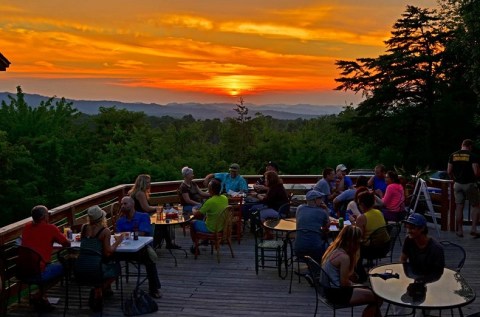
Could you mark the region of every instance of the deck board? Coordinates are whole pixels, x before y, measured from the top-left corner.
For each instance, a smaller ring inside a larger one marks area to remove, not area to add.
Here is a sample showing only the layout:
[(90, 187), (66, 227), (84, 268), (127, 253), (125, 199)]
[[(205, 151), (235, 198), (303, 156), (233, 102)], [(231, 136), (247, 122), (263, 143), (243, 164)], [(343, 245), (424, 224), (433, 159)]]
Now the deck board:
[[(158, 300), (159, 312), (144, 316), (293, 316), (312, 316), (315, 308), (315, 291), (304, 281), (298, 284), (298, 278), (294, 276), (292, 294), (288, 294), (289, 276), (284, 280), (279, 278), (275, 269), (260, 270), (258, 277), (255, 273), (254, 260), (253, 237), (247, 232), (239, 245), (234, 239), (233, 244), (235, 258), (231, 258), (227, 245), (221, 248), (221, 263), (217, 264), (215, 254), (210, 255), (210, 250), (203, 247), (201, 254), (196, 261), (190, 253), (186, 259), (182, 252), (174, 251), (177, 257), (178, 267), (174, 267), (174, 260), (165, 249), (158, 250), (159, 259), (157, 265), (162, 286), (163, 298)], [(478, 270), (480, 261), (478, 256), (480, 239), (473, 239), (467, 235), (463, 239), (450, 232), (441, 232), (442, 236), (439, 240), (449, 240), (460, 244), (467, 250), (467, 259), (462, 274), (476, 292), (480, 289), (480, 280)], [(88, 289), (83, 289), (83, 309), (79, 308), (78, 288), (73, 283), (70, 287), (70, 303), (67, 316), (96, 316), (87, 308)], [(104, 316), (121, 316), (120, 290), (116, 291), (112, 298), (105, 300)], [(9, 308), (8, 316), (37, 316), (25, 299), (19, 304), (14, 304)], [(63, 312), (64, 288), (60, 284), (49, 291), (49, 296), (62, 298), (54, 312), (41, 316), (62, 316)], [(187, 237), (183, 237), (182, 231), (179, 227), (176, 232), (177, 236), (177, 243), (188, 249), (191, 244), (187, 231)], [(480, 303), (476, 299), (473, 303), (463, 309), (465, 315), (480, 311)], [(123, 282), (124, 299), (136, 283), (132, 278), (128, 283)], [(332, 311), (320, 303), (318, 316), (333, 316)], [(341, 310), (336, 313), (339, 317), (350, 316), (350, 310)], [(397, 241), (394, 259), (399, 257), (400, 247)], [(354, 309), (354, 316), (361, 316), (362, 307)], [(431, 227), (430, 233), (435, 236), (435, 230)], [(467, 227), (465, 233), (470, 232)]]

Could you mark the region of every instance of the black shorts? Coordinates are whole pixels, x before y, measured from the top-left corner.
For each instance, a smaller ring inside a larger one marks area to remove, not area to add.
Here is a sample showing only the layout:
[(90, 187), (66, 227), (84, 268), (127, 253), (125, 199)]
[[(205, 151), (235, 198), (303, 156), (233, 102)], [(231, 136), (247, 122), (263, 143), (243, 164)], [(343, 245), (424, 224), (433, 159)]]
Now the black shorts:
[(349, 304), (353, 293), (353, 288), (351, 287), (343, 287), (339, 288), (326, 288), (325, 291), (325, 296), (327, 300), (335, 304), (341, 305), (345, 305)]

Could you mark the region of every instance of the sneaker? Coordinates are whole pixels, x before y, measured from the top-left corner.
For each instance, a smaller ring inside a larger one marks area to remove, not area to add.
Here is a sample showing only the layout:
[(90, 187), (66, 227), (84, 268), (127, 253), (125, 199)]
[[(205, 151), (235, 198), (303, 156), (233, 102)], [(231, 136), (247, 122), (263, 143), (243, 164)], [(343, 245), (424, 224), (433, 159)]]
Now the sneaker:
[(162, 296), (161, 292), (157, 289), (158, 290), (150, 290), (149, 292), (150, 296), (157, 299), (162, 298)]
[(102, 296), (96, 296), (95, 288), (93, 288), (90, 290), (89, 299), (89, 305), (90, 309), (94, 312), (98, 312), (102, 311), (103, 307), (103, 300)]

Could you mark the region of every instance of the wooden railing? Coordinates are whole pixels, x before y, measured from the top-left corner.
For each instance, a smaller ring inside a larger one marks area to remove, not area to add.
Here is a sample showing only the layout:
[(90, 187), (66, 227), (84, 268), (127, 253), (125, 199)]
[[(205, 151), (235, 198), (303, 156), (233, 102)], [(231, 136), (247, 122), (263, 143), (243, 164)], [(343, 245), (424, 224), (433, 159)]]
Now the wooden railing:
[[(73, 226), (86, 222), (86, 209), (93, 205), (98, 205), (111, 212), (110, 216), (114, 217), (115, 212), (114, 208), (118, 208), (118, 203), (122, 197), (126, 195), (132, 184), (123, 184), (102, 191), (65, 204), (54, 208), (50, 210), (50, 222), (56, 224), (61, 227), (66, 225)], [(0, 247), (2, 251), (2, 258), (0, 258), (0, 276), (3, 282), (3, 288), (0, 293), (0, 307), (5, 307), (8, 297), (16, 292), (11, 290), (16, 288), (15, 283), (11, 284), (5, 282), (11, 280), (14, 270), (11, 266), (6, 268), (5, 265), (5, 255), (3, 252), (7, 247), (13, 245), (15, 240), (20, 236), (25, 225), (32, 220), (27, 218), (0, 228)], [(453, 197), (453, 186), (451, 181), (436, 180), (432, 180), (428, 186), (441, 188), (441, 194), (432, 194), (432, 200), (435, 206), (436, 211), (441, 214), (441, 230), (454, 230), (454, 211), (455, 207)], [(171, 201), (174, 202), (177, 196), (176, 191), (182, 181), (178, 180), (177, 181), (159, 182), (155, 182), (151, 184), (152, 199), (155, 203), (159, 202), (163, 203)], [(298, 184), (302, 184), (307, 186), (299, 186), (289, 190), (296, 194), (303, 193), (310, 188), (317, 182), (321, 175), (282, 175), (282, 179), (285, 185)], [(243, 175), (249, 184), (253, 184), (259, 177), (259, 175)], [(201, 187), (203, 187), (202, 179), (194, 180)], [(358, 176), (352, 176), (354, 182)]]

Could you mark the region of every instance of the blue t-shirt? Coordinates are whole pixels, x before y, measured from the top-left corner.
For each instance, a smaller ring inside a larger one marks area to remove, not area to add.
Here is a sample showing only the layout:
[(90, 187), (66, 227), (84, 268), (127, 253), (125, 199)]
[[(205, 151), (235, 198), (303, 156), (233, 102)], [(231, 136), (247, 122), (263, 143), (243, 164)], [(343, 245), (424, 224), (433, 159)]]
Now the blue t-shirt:
[[(297, 229), (308, 229), (321, 232), (321, 228), (326, 226), (329, 222), (329, 218), (326, 210), (320, 208), (301, 204), (296, 211), (296, 224)], [(325, 243), (320, 234), (309, 232), (305, 232), (297, 231), (295, 241), (295, 250), (298, 252), (307, 252), (311, 250), (319, 250), (323, 253), (325, 249)]]
[(248, 186), (246, 181), (242, 176), (238, 175), (234, 178), (231, 177), (230, 173), (216, 173), (215, 172), (214, 177), (222, 182), (222, 191), (227, 192), (231, 190), (231, 191), (238, 192), (242, 191), (244, 192), (248, 192)]
[(328, 201), (328, 197), (331, 193), (331, 189), (329, 184), (327, 180), (322, 178), (321, 180), (316, 183), (313, 189), (320, 192), (324, 193), (325, 195), (323, 198), (324, 202), (327, 203)]
[(344, 176), (344, 182), (345, 188), (349, 189), (353, 187), (353, 182), (349, 176)]
[(387, 183), (386, 183), (385, 179), (381, 179), (376, 176), (374, 176), (373, 179), (373, 190), (377, 190), (378, 189), (382, 191), (385, 195), (385, 192), (387, 187)]
[(152, 232), (152, 229), (149, 216), (147, 213), (139, 212), (135, 212), (132, 219), (130, 220), (127, 219), (126, 216), (123, 216), (118, 219), (116, 223), (116, 232), (133, 232), (133, 225), (135, 221), (138, 222), (140, 232), (144, 232), (146, 236), (150, 236)]

